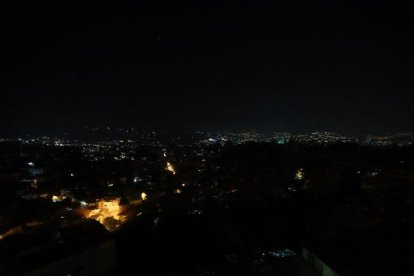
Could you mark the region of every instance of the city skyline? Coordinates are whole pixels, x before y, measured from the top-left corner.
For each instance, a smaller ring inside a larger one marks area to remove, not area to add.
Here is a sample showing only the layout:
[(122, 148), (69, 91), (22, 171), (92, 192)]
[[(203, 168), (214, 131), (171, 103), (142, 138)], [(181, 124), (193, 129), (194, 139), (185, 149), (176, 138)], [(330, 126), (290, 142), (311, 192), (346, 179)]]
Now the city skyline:
[(412, 36), (414, 1), (354, 0), (283, 1), (277, 0), (141, 1), (125, 0), (108, 4), (102, 1), (56, 1), (52, 3), (9, 1), (2, 6), (0, 58), (0, 275), (9, 275), (375, 275), (407, 275), (414, 270), (413, 254), (414, 210), (414, 40)]

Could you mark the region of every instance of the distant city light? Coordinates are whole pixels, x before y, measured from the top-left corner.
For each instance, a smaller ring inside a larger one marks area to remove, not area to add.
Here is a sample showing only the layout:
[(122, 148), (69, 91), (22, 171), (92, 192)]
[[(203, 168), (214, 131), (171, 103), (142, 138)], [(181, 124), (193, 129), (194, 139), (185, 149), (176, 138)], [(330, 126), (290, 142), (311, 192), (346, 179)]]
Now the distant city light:
[(295, 179), (298, 180), (303, 180), (304, 178), (304, 173), (302, 168), (301, 168), (297, 170), (295, 175)]
[(52, 197), (52, 201), (55, 202), (59, 202), (63, 201), (66, 197), (62, 196), (58, 195), (60, 196), (54, 195)]
[(288, 249), (283, 249), (281, 250), (272, 251), (264, 252), (263, 251), (262, 256), (269, 256), (274, 257), (279, 259), (288, 257), (295, 256), (296, 254), (296, 253)]
[(21, 226), (17, 226), (17, 227), (12, 228), (5, 232), (6, 233), (0, 234), (0, 240), (2, 240), (7, 237), (10, 236), (18, 234), (23, 233), (23, 228)]
[(171, 172), (171, 173), (175, 175), (176, 173), (176, 172), (173, 166), (168, 161), (167, 163), (166, 170)]
[(142, 192), (141, 194), (141, 198), (143, 201), (147, 200), (148, 196), (145, 192)]

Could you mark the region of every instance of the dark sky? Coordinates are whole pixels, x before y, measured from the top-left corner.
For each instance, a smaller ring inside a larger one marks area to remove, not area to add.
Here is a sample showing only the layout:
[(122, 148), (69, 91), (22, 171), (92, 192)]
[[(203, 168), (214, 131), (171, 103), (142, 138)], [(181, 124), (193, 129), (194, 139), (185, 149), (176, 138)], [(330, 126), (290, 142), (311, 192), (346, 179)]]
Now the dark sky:
[(115, 1), (111, 6), (102, 1), (78, 5), (57, 3), (53, 6), (25, 5), (4, 5), (1, 21), (0, 131), (5, 134), (22, 133), (44, 133), (57, 128), (75, 129), (82, 125), (102, 125), (173, 129), (247, 129), (302, 132), (317, 130), (329, 130), (353, 134), (380, 133), (399, 131), (414, 131), (413, 25), (411, 18), (413, 1), (339, 1), (205, 1)]

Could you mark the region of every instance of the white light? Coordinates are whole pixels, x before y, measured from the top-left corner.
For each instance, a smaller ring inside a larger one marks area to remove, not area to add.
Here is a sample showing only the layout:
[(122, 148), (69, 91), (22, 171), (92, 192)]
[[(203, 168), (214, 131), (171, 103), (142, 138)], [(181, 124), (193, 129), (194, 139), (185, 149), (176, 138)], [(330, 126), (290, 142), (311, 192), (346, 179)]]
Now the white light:
[(33, 167), (34, 166), (36, 165), (32, 162), (28, 162), (28, 165)]

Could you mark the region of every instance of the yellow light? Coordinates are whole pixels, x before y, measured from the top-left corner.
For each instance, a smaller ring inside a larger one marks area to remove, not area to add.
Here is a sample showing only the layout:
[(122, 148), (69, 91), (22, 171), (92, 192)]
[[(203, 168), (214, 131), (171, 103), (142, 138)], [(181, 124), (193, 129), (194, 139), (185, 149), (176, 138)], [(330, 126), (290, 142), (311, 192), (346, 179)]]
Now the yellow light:
[(295, 178), (297, 180), (303, 180), (304, 178), (304, 174), (303, 169), (299, 169), (296, 171)]
[(175, 192), (177, 194), (181, 194), (182, 192), (180, 189), (176, 189)]
[(0, 234), (0, 240), (1, 240), (9, 236), (15, 235), (18, 234), (23, 233), (23, 230), (21, 226), (17, 226), (17, 227), (12, 228), (5, 232), (6, 233)]
[(52, 201), (55, 202), (60, 202), (64, 200), (66, 198), (63, 196), (57, 195), (59, 196), (53, 195), (52, 197)]
[(176, 174), (176, 172), (173, 166), (168, 161), (167, 163), (166, 170), (171, 172), (172, 174)]
[(145, 192), (142, 192), (141, 194), (141, 198), (143, 201), (147, 200), (148, 196)]
[(120, 224), (126, 220), (125, 216), (121, 214), (122, 209), (120, 205), (120, 197), (112, 200), (101, 200), (97, 202), (97, 209), (87, 210), (85, 214), (85, 217), (97, 220), (99, 222), (109, 231), (115, 230)]

